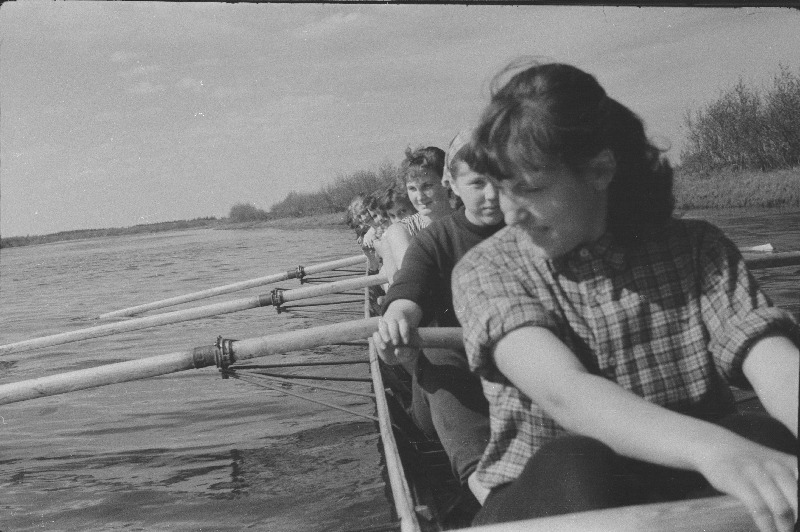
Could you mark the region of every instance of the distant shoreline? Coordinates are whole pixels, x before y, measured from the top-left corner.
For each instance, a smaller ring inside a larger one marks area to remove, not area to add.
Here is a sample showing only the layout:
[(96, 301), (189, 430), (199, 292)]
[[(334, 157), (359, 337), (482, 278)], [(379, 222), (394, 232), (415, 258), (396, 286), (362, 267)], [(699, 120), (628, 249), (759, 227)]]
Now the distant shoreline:
[[(765, 172), (755, 171), (718, 171), (707, 174), (690, 173), (676, 170), (674, 180), (676, 207), (676, 216), (702, 217), (704, 213), (800, 212), (800, 167)], [(7, 248), (97, 237), (155, 233), (169, 231), (203, 228), (229, 230), (272, 228), (287, 230), (299, 230), (325, 228), (348, 230), (344, 220), (344, 212), (297, 217), (289, 217), (243, 222), (233, 222), (226, 218), (211, 217), (140, 225), (120, 228), (76, 230), (43, 235), (0, 238), (0, 248)]]
[(348, 229), (344, 221), (344, 213), (332, 213), (326, 214), (295, 218), (278, 218), (269, 220), (246, 222), (232, 222), (225, 218), (202, 218), (191, 220), (182, 220), (113, 228), (74, 230), (42, 235), (20, 236), (0, 238), (0, 248), (9, 248), (94, 238), (146, 234), (195, 229), (239, 230), (246, 229), (271, 228), (287, 230), (298, 230), (324, 228), (333, 229), (340, 228), (344, 230)]
[[(34, 236), (10, 237), (0, 239), (0, 248), (9, 248), (112, 236), (123, 236), (139, 234), (151, 234), (163, 232), (197, 229), (234, 230), (249, 230), (267, 228), (290, 230), (336, 229), (350, 230), (344, 222), (344, 213), (328, 213), (330, 214), (247, 222), (231, 222), (224, 218), (220, 219), (215, 218), (154, 223), (118, 228), (77, 230)], [(722, 213), (727, 215), (769, 213), (791, 213), (800, 212), (800, 207), (791, 206), (777, 207), (767, 207), (754, 206), (750, 207), (710, 208), (685, 209), (676, 208), (675, 217), (701, 218)]]

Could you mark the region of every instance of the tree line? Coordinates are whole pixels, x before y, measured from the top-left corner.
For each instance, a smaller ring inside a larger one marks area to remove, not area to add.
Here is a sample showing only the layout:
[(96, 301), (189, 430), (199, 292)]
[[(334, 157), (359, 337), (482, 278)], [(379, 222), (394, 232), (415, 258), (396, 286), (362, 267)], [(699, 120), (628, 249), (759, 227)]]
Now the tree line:
[(740, 79), (737, 84), (722, 93), (717, 100), (694, 112), (687, 112), (685, 118), (688, 134), (687, 144), (681, 155), (681, 169), (703, 172), (723, 170), (759, 170), (764, 171), (791, 168), (800, 165), (800, 75), (781, 64), (778, 73), (773, 77), (772, 86), (764, 90), (749, 86)]
[[(780, 64), (779, 71), (773, 78), (771, 87), (764, 89), (749, 86), (741, 80), (731, 88), (722, 92), (718, 99), (695, 111), (688, 110), (684, 117), (688, 138), (676, 172), (685, 184), (684, 204), (698, 206), (691, 196), (696, 194), (691, 177), (696, 175), (723, 174), (728, 182), (732, 176), (745, 175), (743, 193), (753, 195), (744, 188), (753, 188), (753, 179), (758, 180), (758, 172), (790, 169), (800, 166), (800, 73)], [(238, 203), (231, 208), (229, 221), (242, 222), (342, 212), (357, 193), (366, 193), (393, 185), (400, 168), (387, 161), (375, 170), (360, 170), (347, 175), (340, 175), (316, 192), (291, 192), (268, 212), (246, 203)], [(794, 177), (781, 174), (767, 188), (776, 190), (794, 186)], [(781, 203), (793, 203), (797, 201), (781, 193)], [(714, 206), (734, 204), (723, 199), (714, 201)], [(770, 202), (769, 198), (760, 198), (758, 202)]]
[(344, 212), (353, 198), (360, 193), (367, 193), (394, 185), (399, 173), (399, 166), (387, 161), (372, 170), (359, 170), (349, 174), (343, 174), (336, 177), (332, 183), (325, 185), (315, 192), (290, 192), (287, 197), (272, 206), (268, 212), (248, 203), (237, 203), (231, 209), (229, 215), (229, 221), (238, 222), (244, 222)]

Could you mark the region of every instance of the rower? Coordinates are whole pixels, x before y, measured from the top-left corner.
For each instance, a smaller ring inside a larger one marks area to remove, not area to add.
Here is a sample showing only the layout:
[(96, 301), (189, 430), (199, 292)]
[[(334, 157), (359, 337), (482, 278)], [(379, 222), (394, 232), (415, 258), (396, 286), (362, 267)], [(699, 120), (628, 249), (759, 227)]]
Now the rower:
[(458, 326), (453, 306), (450, 282), (452, 268), (468, 250), (504, 226), (496, 188), (486, 177), (470, 169), (469, 131), (455, 137), (448, 151), (446, 169), (452, 191), (463, 200), (463, 207), (447, 216), (438, 219), (417, 233), (405, 253), (401, 267), (388, 291), (383, 306), (383, 317), (378, 331), (373, 337), (379, 356), (388, 364), (401, 364), (412, 376), (412, 419), (431, 438), (438, 437), (450, 461), (454, 473), (467, 494), (472, 492), (479, 501), (483, 495), (470, 480), (487, 444), (489, 435), (488, 404), (483, 395), (479, 379), (469, 371), (464, 350), (430, 348), (422, 351), (406, 347), (410, 340), (412, 330), (419, 326)]
[[(761, 531), (792, 531), (797, 514), (798, 350), (800, 327), (789, 313), (772, 306), (749, 272), (739, 251), (719, 229), (704, 221), (673, 218), (672, 168), (647, 138), (640, 118), (608, 95), (593, 76), (564, 64), (534, 64), (499, 74), (509, 81), (495, 92), (473, 137), (477, 171), (487, 172), (498, 185), (507, 228), (469, 251), (453, 272), (454, 307), (463, 328), (470, 366), (481, 378), (492, 412), (492, 438), (477, 470), (477, 480), (491, 491), (475, 522), (481, 524), (725, 493), (742, 500)], [(771, 417), (737, 414), (729, 385), (754, 389)]]

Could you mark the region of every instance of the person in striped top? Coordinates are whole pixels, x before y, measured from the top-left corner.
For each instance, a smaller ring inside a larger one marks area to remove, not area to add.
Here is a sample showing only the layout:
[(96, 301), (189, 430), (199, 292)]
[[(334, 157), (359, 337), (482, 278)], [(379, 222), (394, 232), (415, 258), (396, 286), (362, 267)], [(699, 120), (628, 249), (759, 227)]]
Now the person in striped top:
[(387, 229), (385, 239), (391, 253), (391, 264), (395, 266), (387, 271), (390, 284), (402, 264), (404, 255), (414, 235), (434, 221), (445, 217), (454, 212), (449, 200), (448, 189), (441, 183), (444, 169), (445, 152), (439, 148), (430, 146), (413, 150), (406, 150), (405, 159), (402, 163), (397, 185), (406, 192), (416, 212), (404, 218)]

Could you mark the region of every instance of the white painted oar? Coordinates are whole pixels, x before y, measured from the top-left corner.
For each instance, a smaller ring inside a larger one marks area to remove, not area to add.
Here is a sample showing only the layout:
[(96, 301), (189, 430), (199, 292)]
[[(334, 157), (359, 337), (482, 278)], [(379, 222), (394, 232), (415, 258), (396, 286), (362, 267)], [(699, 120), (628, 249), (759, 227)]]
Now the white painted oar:
[(386, 275), (373, 275), (333, 282), (321, 285), (274, 292), (267, 294), (183, 310), (164, 313), (130, 320), (91, 327), (13, 343), (0, 346), (0, 356), (39, 348), (46, 347), (146, 328), (175, 323), (266, 306), (278, 306), (285, 302), (296, 301), (386, 283)]
[(527, 532), (695, 532), (758, 532), (758, 528), (744, 505), (732, 496), (719, 496), (665, 503), (630, 506), (610, 509), (590, 511), (469, 528), (469, 532), (517, 532), (523, 530)]
[[(5, 404), (147, 378), (193, 369), (217, 365), (223, 367), (240, 360), (295, 351), (367, 338), (378, 329), (378, 317), (327, 325), (245, 340), (219, 340), (216, 345), (199, 347), (192, 350), (167, 354), (23, 381), (0, 386), (0, 404)], [(463, 345), (460, 328), (420, 328), (413, 344), (420, 346), (459, 348)]]
[(305, 267), (299, 266), (294, 270), (230, 284), (140, 305), (114, 311), (100, 315), (97, 319), (102, 319), (135, 315), (148, 311), (233, 292), (291, 279), (302, 278), (307, 275), (333, 270), (340, 268), (362, 264), (367, 260), (364, 254)]

